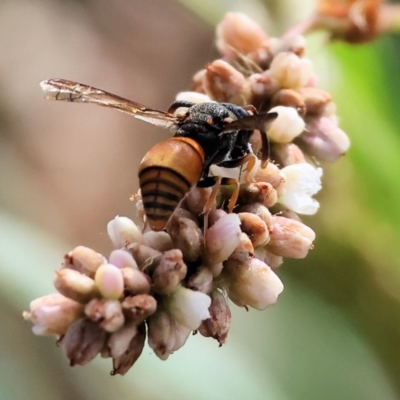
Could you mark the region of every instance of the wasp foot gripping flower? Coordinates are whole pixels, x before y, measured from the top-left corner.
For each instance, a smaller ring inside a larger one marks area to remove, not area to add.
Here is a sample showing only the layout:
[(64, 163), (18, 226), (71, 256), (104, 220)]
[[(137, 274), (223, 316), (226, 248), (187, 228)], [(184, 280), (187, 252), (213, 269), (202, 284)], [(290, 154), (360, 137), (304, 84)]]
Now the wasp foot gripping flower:
[[(215, 339), (221, 346), (227, 341), (231, 320), (231, 305), (262, 310), (275, 303), (284, 286), (274, 269), (281, 265), (286, 257), (303, 259), (313, 247), (315, 232), (301, 221), (300, 216), (314, 214), (320, 205), (313, 197), (321, 188), (322, 168), (316, 163), (325, 161), (334, 162), (344, 154), (350, 145), (346, 134), (338, 127), (335, 106), (329, 93), (317, 87), (317, 79), (311, 61), (306, 58), (306, 40), (300, 35), (271, 38), (254, 22), (242, 14), (229, 13), (217, 28), (217, 46), (223, 58), (212, 62), (193, 76), (192, 92), (182, 92), (177, 97), (184, 106), (184, 100), (195, 103), (221, 101), (243, 106), (253, 105), (241, 110), (247, 115), (272, 112), (276, 119), (251, 135), (251, 160), (240, 168), (225, 168), (240, 159), (235, 153), (241, 146), (235, 147), (221, 165), (211, 165), (209, 178), (216, 177), (218, 184), (208, 188), (193, 187), (180, 202), (172, 207), (169, 202), (177, 196), (165, 190), (163, 207), (175, 210), (165, 221), (164, 230), (157, 232), (149, 231), (144, 204), (152, 204), (154, 194), (147, 187), (143, 200), (140, 192), (135, 195), (137, 214), (144, 223), (143, 229), (127, 217), (117, 216), (107, 226), (108, 235), (115, 248), (107, 258), (91, 249), (79, 246), (68, 253), (54, 279), (54, 285), (58, 292), (33, 301), (24, 317), (32, 321), (34, 334), (56, 335), (72, 365), (84, 365), (98, 355), (112, 359), (112, 374), (125, 374), (141, 355), (146, 338), (150, 347), (160, 359), (165, 360), (184, 345), (192, 331)], [(265, 158), (266, 134), (269, 138), (270, 160)], [(206, 120), (211, 127), (223, 123), (216, 118)], [(184, 115), (188, 108), (180, 106), (176, 111), (177, 115)], [(180, 191), (182, 187), (174, 185), (164, 187)], [(264, 161), (255, 158), (260, 151)]]

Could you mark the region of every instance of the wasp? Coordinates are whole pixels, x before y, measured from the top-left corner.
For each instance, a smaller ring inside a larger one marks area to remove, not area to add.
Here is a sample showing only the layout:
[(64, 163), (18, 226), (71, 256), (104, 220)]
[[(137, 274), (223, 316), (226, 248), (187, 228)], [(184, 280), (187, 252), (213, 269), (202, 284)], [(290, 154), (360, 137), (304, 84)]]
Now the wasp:
[(87, 85), (62, 79), (50, 79), (40, 83), (45, 99), (82, 103), (90, 103), (112, 108), (128, 114), (140, 120), (172, 131), (174, 136), (159, 143), (149, 150), (141, 161), (138, 173), (142, 199), (147, 221), (152, 230), (159, 231), (163, 229), (174, 211), (185, 196), (193, 186), (206, 187), (214, 186), (210, 199), (215, 197), (220, 184), (236, 184), (236, 188), (228, 204), (228, 210), (232, 211), (238, 196), (238, 182), (233, 179), (209, 176), (210, 166), (215, 165), (227, 168), (235, 168), (247, 163), (247, 174), (256, 161), (248, 141), (256, 128), (260, 131), (262, 140), (261, 157), (261, 166), (266, 167), (269, 156), (269, 143), (266, 131), (269, 124), (278, 116), (274, 112), (258, 114), (253, 106), (242, 107), (228, 103), (207, 102), (196, 104), (186, 101), (179, 100), (172, 103), (167, 112), (156, 110), (135, 102)]

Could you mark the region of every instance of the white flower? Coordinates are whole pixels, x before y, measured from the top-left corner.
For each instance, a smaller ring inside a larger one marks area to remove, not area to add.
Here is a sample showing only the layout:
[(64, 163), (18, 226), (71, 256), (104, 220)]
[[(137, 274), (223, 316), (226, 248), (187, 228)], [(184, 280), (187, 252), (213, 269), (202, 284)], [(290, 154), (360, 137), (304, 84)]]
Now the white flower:
[(321, 184), (322, 168), (315, 168), (311, 165), (307, 163), (299, 163), (284, 167), (281, 171), (284, 175), (286, 180), (285, 191), (280, 197), (278, 201), (290, 209), (300, 214), (308, 215), (312, 215), (316, 213), (319, 207), (319, 202), (311, 197), (321, 189)]
[(210, 317), (209, 308), (211, 304), (211, 298), (206, 294), (188, 289), (180, 286), (168, 300), (167, 310), (178, 323), (192, 330), (198, 329), (202, 321)]
[(281, 143), (288, 143), (303, 132), (305, 127), (305, 122), (299, 115), (295, 108), (291, 107), (277, 106), (273, 108), (268, 112), (276, 112), (278, 115), (276, 119), (272, 121), (269, 128), (267, 132), (269, 139), (274, 142)]

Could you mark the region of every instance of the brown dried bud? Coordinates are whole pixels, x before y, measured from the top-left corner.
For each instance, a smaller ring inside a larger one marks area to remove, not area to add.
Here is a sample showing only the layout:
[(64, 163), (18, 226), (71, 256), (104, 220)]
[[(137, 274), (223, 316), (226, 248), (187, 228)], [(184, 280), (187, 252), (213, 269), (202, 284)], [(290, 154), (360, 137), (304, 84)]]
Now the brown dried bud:
[(273, 230), (272, 229), (273, 222), (272, 221), (272, 215), (268, 208), (265, 206), (259, 203), (253, 203), (251, 204), (245, 205), (239, 208), (238, 207), (238, 212), (246, 212), (251, 213), (258, 216), (259, 217), (265, 222), (269, 231)]
[(294, 164), (307, 162), (304, 154), (298, 146), (293, 143), (283, 144), (275, 143), (272, 148), (273, 156), (274, 160), (278, 163), (283, 167)]
[(205, 267), (201, 267), (192, 275), (191, 275), (186, 285), (188, 289), (199, 291), (207, 294), (211, 292), (213, 281), (213, 277), (214, 277), (212, 272), (209, 268)]
[(203, 321), (199, 328), (199, 333), (206, 337), (211, 337), (217, 340), (220, 346), (226, 343), (229, 331), (231, 320), (231, 313), (228, 305), (224, 297), (218, 290), (214, 290), (210, 295), (212, 300), (211, 305), (209, 309), (211, 317), (207, 320)]
[(254, 247), (265, 245), (269, 240), (269, 233), (268, 228), (265, 222), (258, 216), (251, 213), (246, 212), (242, 212), (238, 214), (241, 222), (241, 228), (242, 232), (246, 233), (252, 243)]
[(281, 105), (282, 106), (292, 107), (296, 109), (300, 115), (304, 115), (306, 112), (306, 107), (305, 100), (301, 92), (291, 89), (282, 89), (277, 92), (273, 95), (271, 102), (271, 107), (277, 106)]
[(154, 313), (157, 307), (157, 303), (155, 299), (151, 296), (146, 294), (141, 294), (134, 296), (129, 296), (124, 299), (121, 304), (124, 313), (128, 318), (132, 319), (136, 324), (140, 324), (143, 320), (147, 318)]
[(102, 349), (102, 357), (108, 357), (117, 358), (123, 355), (128, 348), (131, 341), (133, 337), (137, 334), (138, 328), (137, 324), (133, 321), (130, 321), (125, 324), (118, 330), (111, 334), (106, 344), (105, 348)]
[(162, 253), (149, 247), (138, 243), (133, 243), (127, 248), (132, 255), (139, 266), (141, 270), (147, 269), (151, 269), (154, 265), (158, 263), (159, 258)]
[(214, 100), (221, 102), (228, 102), (243, 106), (247, 104), (251, 94), (249, 85), (244, 75), (229, 64), (222, 60), (217, 60), (206, 67), (206, 73), (204, 79), (204, 86), (206, 93)]
[(167, 359), (173, 350), (175, 343), (175, 335), (174, 335), (176, 324), (172, 317), (166, 312), (162, 310), (158, 310), (147, 320), (148, 330), (148, 343), (158, 357), (163, 360)]
[(301, 135), (299, 139), (302, 148), (319, 159), (324, 161), (333, 162), (337, 161), (340, 157), (346, 153), (350, 145), (350, 141), (347, 135), (329, 118), (325, 117), (322, 117), (317, 119), (313, 119), (307, 126), (307, 130)]
[(144, 233), (142, 239), (142, 244), (146, 246), (150, 247), (158, 251), (162, 252), (173, 249), (173, 244), (170, 236), (167, 232), (159, 231), (161, 232), (149, 231)]
[(132, 295), (141, 294), (146, 294), (150, 292), (150, 288), (151, 282), (150, 278), (144, 273), (139, 270), (127, 267), (128, 268), (122, 268), (121, 271), (123, 278), (125, 290), (129, 291)]
[(146, 328), (144, 324), (143, 324), (138, 327), (136, 334), (133, 337), (127, 349), (121, 356), (117, 357), (113, 357), (113, 368), (112, 375), (120, 374), (121, 375), (125, 375), (128, 371), (134, 364), (140, 356), (143, 350), (145, 342), (146, 336)]
[(88, 276), (93, 278), (96, 271), (98, 267), (104, 263), (105, 258), (100, 254), (89, 248), (82, 246), (78, 246), (64, 256), (64, 261), (62, 265), (63, 268), (69, 268), (80, 272)]
[(156, 293), (169, 295), (175, 292), (180, 283), (185, 277), (187, 273), (187, 267), (183, 260), (182, 252), (178, 249), (173, 249), (162, 254), (160, 262), (155, 269), (152, 277), (153, 281), (153, 288)]
[(237, 201), (241, 204), (247, 204), (257, 202), (262, 204), (267, 207), (271, 207), (276, 204), (277, 200), (277, 193), (270, 182), (255, 182), (253, 183), (245, 183), (240, 186), (239, 201)]
[(168, 227), (168, 231), (174, 244), (174, 247), (180, 249), (186, 262), (194, 262), (200, 257), (203, 246), (203, 234), (201, 230), (195, 222), (187, 218), (174, 218), (170, 225)]
[(124, 316), (122, 312), (121, 304), (118, 300), (96, 299), (92, 299), (85, 307), (85, 313), (89, 319), (93, 322), (98, 324), (102, 328), (108, 332), (114, 332), (123, 326), (125, 320)]
[(279, 216), (275, 216), (274, 219), (273, 229), (270, 235), (270, 241), (266, 247), (267, 250), (274, 254), (285, 257), (300, 259), (306, 257), (309, 250), (313, 248), (312, 242), (315, 238), (315, 234), (313, 230), (301, 222), (291, 219)]
[[(266, 98), (270, 98), (272, 95), (278, 91), (280, 87), (277, 80), (271, 76), (270, 71), (268, 70), (261, 73), (256, 73), (252, 74), (247, 78), (251, 96), (249, 99), (251, 104), (253, 104), (257, 109), (263, 106)], [(266, 111), (264, 110), (261, 108), (262, 111)]]
[(62, 294), (67, 297), (80, 303), (86, 303), (93, 298), (99, 294), (93, 279), (75, 270), (65, 268), (57, 271), (53, 283), (56, 289)]
[(78, 365), (85, 365), (98, 355), (106, 343), (107, 336), (106, 332), (103, 330), (96, 324), (85, 318), (77, 321), (69, 328), (62, 340), (62, 345), (66, 355), (69, 360), (71, 366)]

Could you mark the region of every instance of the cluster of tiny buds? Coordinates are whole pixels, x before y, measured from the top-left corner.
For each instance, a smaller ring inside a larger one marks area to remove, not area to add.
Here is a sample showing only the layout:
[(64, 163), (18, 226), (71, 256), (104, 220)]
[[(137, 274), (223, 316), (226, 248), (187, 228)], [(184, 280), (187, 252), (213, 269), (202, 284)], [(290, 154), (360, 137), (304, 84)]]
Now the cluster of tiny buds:
[[(230, 186), (221, 186), (213, 204), (209, 205), (212, 188), (192, 188), (168, 221), (164, 231), (157, 232), (142, 230), (130, 218), (118, 216), (108, 223), (108, 234), (115, 248), (108, 258), (89, 248), (79, 246), (66, 255), (61, 268), (56, 274), (54, 284), (58, 292), (32, 301), (24, 317), (32, 321), (34, 333), (41, 335), (56, 335), (72, 365), (85, 365), (97, 355), (113, 358), (113, 374), (125, 374), (140, 356), (146, 340), (157, 356), (164, 360), (184, 345), (191, 332), (215, 339), (221, 345), (226, 342), (231, 322), (230, 302), (240, 307), (262, 310), (276, 302), (284, 286), (275, 271), (285, 257), (303, 259), (313, 247), (315, 232), (301, 221), (299, 214), (312, 215), (320, 206), (312, 196), (321, 189), (322, 169), (316, 165), (316, 160), (335, 161), (349, 148), (349, 139), (339, 127), (330, 95), (317, 87), (311, 61), (304, 57), (305, 40), (300, 35), (282, 39), (269, 38), (258, 25), (244, 15), (228, 13), (217, 29), (217, 46), (224, 58), (213, 62), (194, 76), (193, 91), (179, 94), (177, 98), (196, 102), (213, 101), (233, 103), (239, 105), (253, 104), (260, 112), (274, 110), (278, 115), (269, 128), (268, 135), (271, 145), (271, 160), (265, 167), (259, 160), (243, 175), (239, 169), (225, 169), (213, 166), (210, 173), (220, 176), (235, 178), (240, 184), (238, 199), (232, 214), (223, 210), (235, 190)], [(136, 212), (145, 222), (145, 216), (139, 192)], [(256, 154), (261, 139), (255, 132), (252, 139), (253, 150)], [(206, 216), (202, 215), (206, 203), (209, 211)]]

